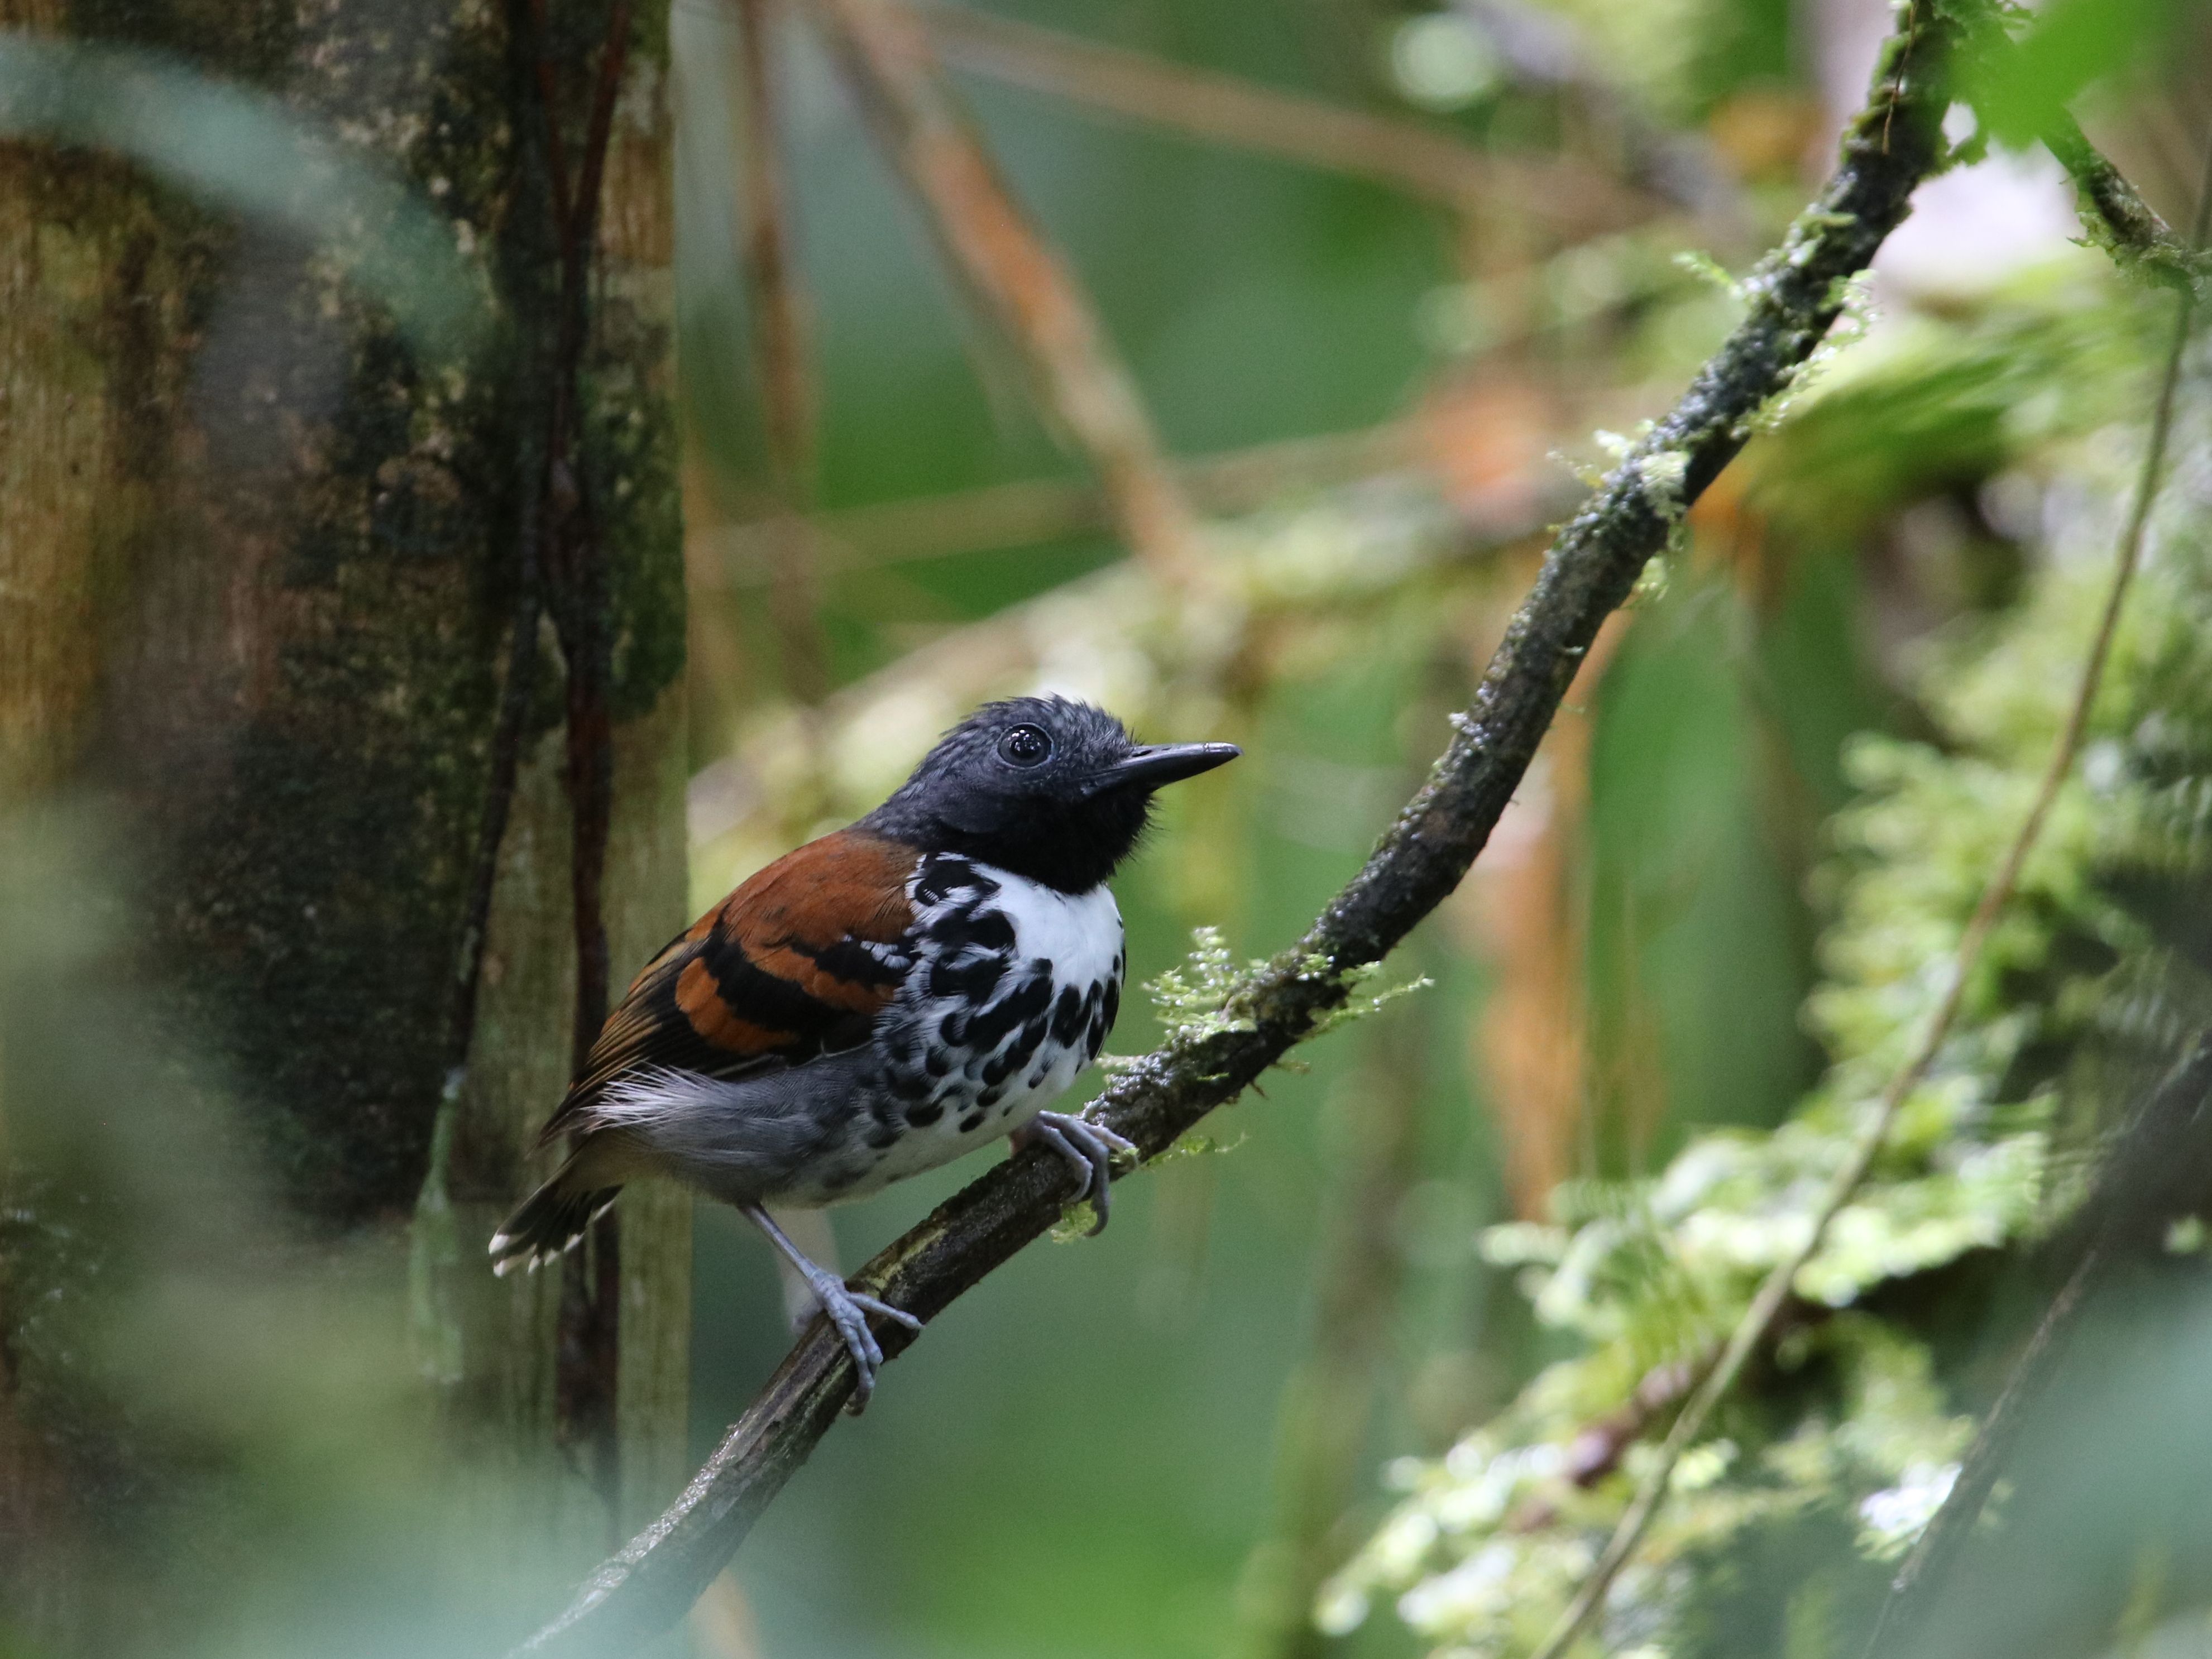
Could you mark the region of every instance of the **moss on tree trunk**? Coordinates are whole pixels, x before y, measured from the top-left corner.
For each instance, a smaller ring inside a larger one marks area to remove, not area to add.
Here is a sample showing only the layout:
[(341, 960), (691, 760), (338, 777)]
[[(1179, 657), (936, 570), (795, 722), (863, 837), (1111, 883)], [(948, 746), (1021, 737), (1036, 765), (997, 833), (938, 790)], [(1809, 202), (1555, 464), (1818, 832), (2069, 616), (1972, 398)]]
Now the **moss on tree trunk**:
[[(440, 1169), (431, 1157), (451, 1046), (456, 972), (526, 527), (544, 507), (547, 410), (563, 380), (574, 387), (574, 486), (593, 503), (589, 550), (600, 561), (614, 802), (602, 908), (617, 975), (684, 923), (680, 672), (684, 623), (672, 395), (670, 161), (665, 35), (658, 19), (628, 23), (580, 351), (562, 361), (562, 195), (582, 151), (609, 9), (551, 0), (541, 42), (526, 4), (34, 4), (0, 0), (0, 26), (167, 52), (205, 76), (276, 96), (302, 123), (402, 176), (441, 215), (491, 297), (492, 324), (464, 360), (426, 357), (322, 251), (281, 226), (225, 218), (110, 157), (23, 140), (0, 144), (0, 799), (96, 794), (125, 824), (137, 981), (214, 1057), (296, 1233), (310, 1241), (409, 1230), (434, 1172), (452, 1222), (418, 1286), (416, 1322), (456, 1444), (544, 1474), (564, 1494), (550, 1525), (587, 1552), (664, 1500), (682, 1476), (690, 1225), (682, 1200), (648, 1192), (629, 1202), (621, 1249), (618, 1491), (587, 1492), (555, 1443), (556, 1276), (493, 1281), (483, 1241), (530, 1177), (524, 1152), (567, 1079), (576, 998), (561, 644), (543, 628), (514, 810), (501, 854), (469, 1069)], [(71, 1474), (39, 1414), (85, 1380), (11, 1364), (0, 1376), (0, 1530), (18, 1587), (40, 1577), (37, 1540), (67, 1534)], [(46, 1583), (44, 1629), (88, 1631)], [(0, 1336), (21, 1314), (27, 1286), (0, 1278)]]

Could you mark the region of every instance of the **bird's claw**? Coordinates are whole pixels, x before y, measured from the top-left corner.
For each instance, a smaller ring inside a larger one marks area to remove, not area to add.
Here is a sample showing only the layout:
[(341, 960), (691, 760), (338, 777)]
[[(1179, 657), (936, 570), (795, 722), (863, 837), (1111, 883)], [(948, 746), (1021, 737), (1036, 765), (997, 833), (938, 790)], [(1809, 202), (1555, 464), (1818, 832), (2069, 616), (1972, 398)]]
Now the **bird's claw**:
[(923, 1328), (923, 1321), (908, 1311), (889, 1304), (870, 1295), (848, 1290), (845, 1292), (854, 1303), (863, 1310), (888, 1319), (913, 1332), (919, 1333)]
[(825, 1272), (810, 1278), (811, 1288), (853, 1359), (856, 1373), (855, 1391), (849, 1408), (856, 1414), (864, 1408), (873, 1391), (877, 1372), (885, 1359), (882, 1349), (866, 1320), (871, 1313), (918, 1333), (923, 1327), (921, 1318), (866, 1293), (854, 1291)]
[(1026, 1127), (1026, 1135), (1057, 1152), (1069, 1164), (1079, 1182), (1074, 1201), (1089, 1199), (1096, 1211), (1097, 1219), (1088, 1231), (1090, 1237), (1103, 1232), (1108, 1222), (1112, 1158), (1115, 1153), (1137, 1153), (1136, 1145), (1114, 1130), (1084, 1115), (1040, 1111)]

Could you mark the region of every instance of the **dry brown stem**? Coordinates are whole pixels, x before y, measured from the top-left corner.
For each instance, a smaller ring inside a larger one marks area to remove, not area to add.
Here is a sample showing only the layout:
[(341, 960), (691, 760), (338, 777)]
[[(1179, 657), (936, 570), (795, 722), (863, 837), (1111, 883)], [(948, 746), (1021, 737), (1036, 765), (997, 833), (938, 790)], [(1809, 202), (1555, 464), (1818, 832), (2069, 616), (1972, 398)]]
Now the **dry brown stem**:
[(1100, 477), (1119, 532), (1134, 553), (1166, 579), (1180, 581), (1189, 574), (1199, 532), (1196, 518), (1170, 468), (1133, 378), (1112, 344), (1085, 289), (1014, 196), (940, 76), (927, 33), (914, 13), (890, 0), (813, 0), (812, 9), (865, 117), (888, 158), (914, 192), (949, 266), (979, 310), (1014, 347), (1027, 370), (1041, 409)]
[(1485, 152), (1437, 128), (1174, 63), (963, 7), (930, 4), (917, 9), (938, 53), (952, 67), (1206, 142), (1371, 180), (1460, 210), (1482, 201), (1584, 235), (1647, 216), (1650, 203), (1606, 173), (1568, 161), (1540, 156), (1508, 156)]

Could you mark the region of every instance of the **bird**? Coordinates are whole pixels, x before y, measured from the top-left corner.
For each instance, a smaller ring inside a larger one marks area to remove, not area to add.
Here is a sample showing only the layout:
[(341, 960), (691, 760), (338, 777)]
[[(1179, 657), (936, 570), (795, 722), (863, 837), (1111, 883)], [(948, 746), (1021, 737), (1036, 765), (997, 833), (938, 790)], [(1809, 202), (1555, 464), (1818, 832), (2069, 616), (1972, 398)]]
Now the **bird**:
[(864, 1406), (884, 1358), (869, 1315), (919, 1331), (915, 1316), (851, 1287), (798, 1249), (769, 1212), (855, 1200), (1001, 1137), (1057, 1153), (1104, 1227), (1113, 1156), (1136, 1148), (1103, 1122), (1046, 1109), (1097, 1057), (1121, 1006), (1127, 961), (1124, 928), (1109, 881), (1144, 835), (1156, 790), (1237, 758), (1234, 744), (1142, 744), (1106, 709), (1059, 696), (1026, 696), (985, 704), (947, 732), (880, 807), (774, 861), (745, 880), (648, 962), (610, 1015), (537, 1146), (571, 1145), (557, 1171), (528, 1195), (489, 1242), (495, 1272), (544, 1266), (574, 1246), (631, 1180), (670, 1177), (738, 1209), (802, 1277), (852, 1357)]

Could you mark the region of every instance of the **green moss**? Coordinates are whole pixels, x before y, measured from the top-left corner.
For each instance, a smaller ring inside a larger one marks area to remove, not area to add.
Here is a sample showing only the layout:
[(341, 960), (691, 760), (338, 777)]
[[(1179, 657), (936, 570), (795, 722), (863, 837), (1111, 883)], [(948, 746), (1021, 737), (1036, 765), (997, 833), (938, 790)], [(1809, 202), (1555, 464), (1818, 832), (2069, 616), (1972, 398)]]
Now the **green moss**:
[[(593, 376), (587, 383), (589, 464), (599, 493), (611, 615), (611, 712), (617, 721), (641, 718), (682, 672), (686, 646), (680, 494), (677, 469), (678, 440), (672, 404), (656, 383), (628, 374)], [(629, 334), (628, 353), (639, 362), (665, 361), (672, 342), (667, 326), (629, 317), (607, 319), (607, 327)]]
[[(175, 309), (196, 328), (190, 400), (125, 399), (158, 412), (144, 440), (149, 472), (172, 465), (177, 418), (189, 416), (204, 439), (188, 507), (146, 529), (127, 561), (145, 586), (145, 659), (173, 664), (125, 687), (128, 787), (145, 811), (149, 963), (215, 1044), (248, 1114), (303, 1212), (340, 1224), (408, 1209), (422, 1176), (447, 1047), (459, 924), (480, 817), (533, 447), (549, 405), (548, 380), (559, 288), (550, 205), (518, 139), (535, 119), (499, 15), (428, 11), (408, 30), (379, 8), (322, 17), (313, 46), (324, 74), (294, 89), (301, 24), (295, 12), (261, 4), (216, 15), (190, 3), (121, 11), (85, 0), (74, 19), (82, 31), (184, 52), (219, 74), (295, 90), (304, 118), (385, 137), (396, 162), (482, 263), (501, 314), (468, 362), (428, 361), (324, 253), (261, 226), (227, 230), (181, 207), (159, 233), (202, 253), (184, 263), (150, 257), (179, 282)], [(676, 431), (665, 394), (671, 336), (648, 274), (608, 283), (579, 392), (613, 614), (612, 714), (626, 721), (653, 708), (682, 669), (684, 620)], [(247, 593), (244, 678), (216, 683), (230, 649), (204, 596)], [(556, 7), (556, 34), (595, 43), (604, 10)], [(538, 730), (560, 720), (560, 663), (540, 663)], [(131, 185), (130, 199), (170, 199)]]
[[(1954, 1401), (1953, 1316), (1928, 1289), (2007, 1254), (2019, 1259), (2075, 1200), (2096, 1125), (2168, 1061), (2179, 1035), (2212, 1024), (2212, 938), (2200, 937), (2212, 871), (2212, 534), (2201, 511), (2173, 507), (2125, 615), (2079, 767), (2064, 785), (1935, 1063), (1905, 1103), (1876, 1164), (1793, 1286), (1802, 1310), (1681, 1467), (1632, 1571), (1617, 1582), (1593, 1641), (1693, 1650), (1716, 1618), (1788, 1624), (1790, 1610), (1864, 1605), (1943, 1497), (1972, 1423)], [(1656, 1450), (1634, 1432), (1597, 1479), (1572, 1479), (1573, 1462), (1608, 1425), (1667, 1413), (1635, 1401), (1670, 1376), (1686, 1380), (1735, 1327), (1764, 1275), (1794, 1255), (1875, 1102), (1920, 1038), (1989, 874), (2015, 836), (2071, 699), (2111, 568), (2111, 501), (2060, 519), (2019, 603), (1925, 653), (1917, 691), (1936, 743), (1864, 734), (1845, 751), (1853, 800), (1832, 819), (1821, 891), (1832, 918), (1805, 1018), (1827, 1057), (1826, 1074), (1776, 1130), (1702, 1135), (1650, 1181), (1572, 1182), (1557, 1193), (1553, 1223), (1491, 1229), (1485, 1252), (1519, 1282), (1565, 1350), (1501, 1414), (1437, 1461), (1402, 1465), (1399, 1509), (1322, 1598), (1323, 1626), (1348, 1630), (1386, 1592), (1419, 1637), (1446, 1650), (1525, 1653), (1550, 1631)], [(2006, 311), (1925, 328), (1855, 386), (1834, 386), (1764, 463), (1776, 496), (1822, 483), (1826, 454), (1877, 428), (1904, 448), (1967, 434), (1953, 459), (1987, 467), (2057, 465), (2124, 495), (2138, 452), (2086, 439), (2083, 414), (2025, 420), (1996, 409), (1996, 386), (2016, 400), (2063, 385), (2076, 411), (2109, 409), (2142, 379), (2140, 315), (2108, 299), (2093, 316)], [(1926, 482), (1908, 467), (1885, 472), (1876, 511)], [(1881, 417), (1844, 418), (1868, 396), (1882, 401)]]

